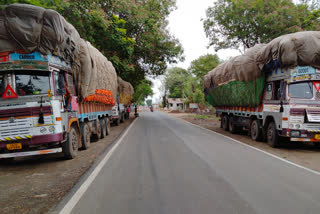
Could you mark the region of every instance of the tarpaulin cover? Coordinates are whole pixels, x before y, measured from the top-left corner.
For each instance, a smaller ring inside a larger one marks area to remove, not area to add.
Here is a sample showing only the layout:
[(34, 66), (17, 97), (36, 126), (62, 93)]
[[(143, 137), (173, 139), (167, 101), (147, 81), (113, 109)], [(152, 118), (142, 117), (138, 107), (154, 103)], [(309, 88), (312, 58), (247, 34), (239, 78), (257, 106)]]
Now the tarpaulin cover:
[(56, 11), (35, 6), (23, 4), (14, 4), (5, 6), (0, 9), (0, 52), (13, 51), (22, 50), (27, 53), (38, 51), (44, 55), (53, 53), (67, 61), (72, 62), (72, 67), (77, 85), (77, 90), (81, 99), (94, 94), (96, 89), (104, 89), (109, 90), (113, 93), (114, 99), (117, 94), (117, 77), (116, 72), (111, 62), (89, 43), (82, 39), (76, 29), (69, 23)]
[(207, 101), (214, 106), (255, 106), (261, 104), (259, 99), (263, 91), (264, 83), (259, 80), (264, 79), (264, 74), (260, 70), (258, 66), (255, 62), (255, 57), (258, 51), (266, 45), (264, 44), (259, 44), (249, 49), (242, 55), (235, 57), (228, 61), (219, 65), (214, 69), (207, 74), (204, 78), (204, 85), (206, 97)]
[[(85, 98), (85, 93), (89, 94), (87, 95), (94, 94), (96, 89), (106, 89), (111, 91), (113, 95), (113, 96), (116, 100), (117, 91), (118, 87), (117, 76), (116, 72), (111, 62), (107, 60), (107, 58), (100, 52), (88, 42), (86, 42), (87, 44), (88, 49), (88, 53), (90, 57), (89, 65), (89, 69), (88, 71), (84, 70), (81, 71), (82, 76), (84, 76), (90, 80), (85, 80), (90, 83), (89, 84), (86, 90), (82, 89), (81, 90)], [(86, 67), (88, 67), (84, 64), (85, 66), (82, 64), (81, 68)], [(82, 81), (83, 83), (83, 78)]]
[(123, 80), (119, 77), (118, 78), (118, 83), (119, 99), (120, 103), (124, 104), (126, 106), (130, 105), (131, 101), (132, 101), (133, 97), (134, 90), (131, 84), (130, 83)]
[(21, 4), (12, 4), (2, 8), (0, 15), (0, 52), (17, 50), (22, 49), (27, 53), (38, 51), (44, 54), (48, 54), (54, 51), (58, 53), (58, 55), (66, 59), (74, 58), (74, 51), (77, 45), (76, 44), (80, 37), (80, 36), (76, 29), (70, 24), (56, 11), (31, 5)]
[(281, 36), (273, 40), (264, 47), (257, 53), (256, 62), (261, 70), (266, 63), (267, 65), (271, 60), (276, 60), (280, 63), (281, 67), (309, 66), (320, 68), (320, 31), (306, 31), (304, 32), (299, 32), (291, 34)]

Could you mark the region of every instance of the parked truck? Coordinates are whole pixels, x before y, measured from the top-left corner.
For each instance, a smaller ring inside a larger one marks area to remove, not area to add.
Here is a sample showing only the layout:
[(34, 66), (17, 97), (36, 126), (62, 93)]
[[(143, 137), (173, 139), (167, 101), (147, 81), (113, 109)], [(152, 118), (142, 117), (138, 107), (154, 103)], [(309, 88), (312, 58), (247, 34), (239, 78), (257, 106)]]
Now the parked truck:
[(110, 118), (112, 114), (112, 108), (115, 104), (115, 98), (117, 86), (117, 76), (115, 70), (110, 61), (88, 42), (82, 39), (75, 28), (66, 21), (61, 15), (54, 11), (30, 5), (17, 4), (2, 7), (0, 14), (0, 53), (0, 158), (7, 158), (63, 152), (66, 158), (71, 159), (76, 157), (79, 148), (88, 149), (91, 141), (95, 141), (108, 135), (110, 131)]
[(120, 123), (124, 122), (124, 120), (129, 119), (129, 113), (127, 109), (130, 105), (132, 101), (134, 91), (132, 86), (129, 82), (122, 80), (119, 76), (117, 79), (118, 84), (116, 104), (112, 109), (112, 120), (113, 124), (117, 126)]
[(232, 133), (238, 132), (241, 130), (247, 130), (252, 139), (258, 141), (266, 140), (271, 147), (279, 147), (284, 142), (296, 141), (301, 142), (313, 142), (320, 145), (320, 62), (315, 50), (319, 47), (319, 32), (303, 32), (289, 35), (278, 38), (265, 45), (259, 45), (254, 47), (240, 57), (237, 57), (219, 66), (205, 76), (204, 80), (206, 100), (213, 105), (216, 109), (217, 116), (221, 117), (221, 128)]
[(117, 126), (121, 123), (123, 123), (126, 118), (127, 120), (126, 113), (126, 109), (124, 105), (125, 104), (119, 103), (117, 103), (112, 109), (112, 113), (111, 120), (113, 124)]
[(44, 56), (37, 52), (29, 54), (11, 53), (0, 57), (0, 158), (7, 158), (63, 152), (67, 158), (74, 158), (77, 154), (78, 148), (88, 149), (91, 140), (97, 140), (104, 137), (110, 133), (110, 125), (109, 118), (112, 114), (111, 109), (113, 104), (106, 104), (99, 102), (95, 102), (85, 101), (79, 102), (77, 95), (73, 74), (70, 66), (56, 56), (50, 55)]

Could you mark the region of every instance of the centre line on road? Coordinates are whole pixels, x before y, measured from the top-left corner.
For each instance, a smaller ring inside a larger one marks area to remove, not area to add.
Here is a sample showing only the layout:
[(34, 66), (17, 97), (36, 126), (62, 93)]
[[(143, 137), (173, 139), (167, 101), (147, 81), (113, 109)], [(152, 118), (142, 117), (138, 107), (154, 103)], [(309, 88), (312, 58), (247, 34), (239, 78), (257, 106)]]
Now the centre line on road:
[(282, 161), (292, 165), (296, 167), (300, 168), (315, 174), (318, 175), (320, 175), (320, 172), (314, 170), (300, 165), (290, 161), (282, 158), (273, 154), (262, 150), (237, 140), (214, 131), (200, 126), (192, 123), (188, 121), (184, 120), (180, 118), (178, 118), (182, 121), (186, 123), (190, 124), (194, 126), (202, 129), (208, 131), (212, 132), (218, 135), (226, 138), (242, 145), (250, 148), (263, 153), (267, 155)]
[(73, 195), (63, 208), (59, 213), (60, 214), (69, 214), (78, 202), (89, 187), (95, 179), (99, 173), (115, 151), (120, 144), (122, 143), (123, 139), (127, 134), (133, 125), (139, 118), (136, 118), (130, 125), (126, 130), (124, 134), (121, 137), (106, 155), (103, 159), (95, 168), (79, 188)]

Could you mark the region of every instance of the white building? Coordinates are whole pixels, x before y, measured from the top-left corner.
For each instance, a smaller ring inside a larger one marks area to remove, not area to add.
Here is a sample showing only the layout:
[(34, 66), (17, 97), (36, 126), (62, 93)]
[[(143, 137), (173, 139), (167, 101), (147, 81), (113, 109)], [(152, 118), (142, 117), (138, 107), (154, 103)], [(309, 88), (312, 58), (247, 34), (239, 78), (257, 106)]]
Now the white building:
[(181, 98), (168, 98), (168, 109), (171, 110), (185, 110), (186, 108), (186, 104), (184, 103), (185, 99)]

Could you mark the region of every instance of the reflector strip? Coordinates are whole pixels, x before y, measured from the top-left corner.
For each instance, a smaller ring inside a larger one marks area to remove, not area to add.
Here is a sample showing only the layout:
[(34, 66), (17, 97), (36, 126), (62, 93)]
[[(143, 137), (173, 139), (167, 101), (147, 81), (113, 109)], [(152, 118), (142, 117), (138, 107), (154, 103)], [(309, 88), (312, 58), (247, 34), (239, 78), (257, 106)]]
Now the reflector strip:
[(8, 141), (19, 140), (28, 139), (32, 139), (32, 136), (30, 135), (23, 135), (21, 136), (17, 136), (3, 137), (1, 138), (0, 136), (0, 142), (3, 141)]

